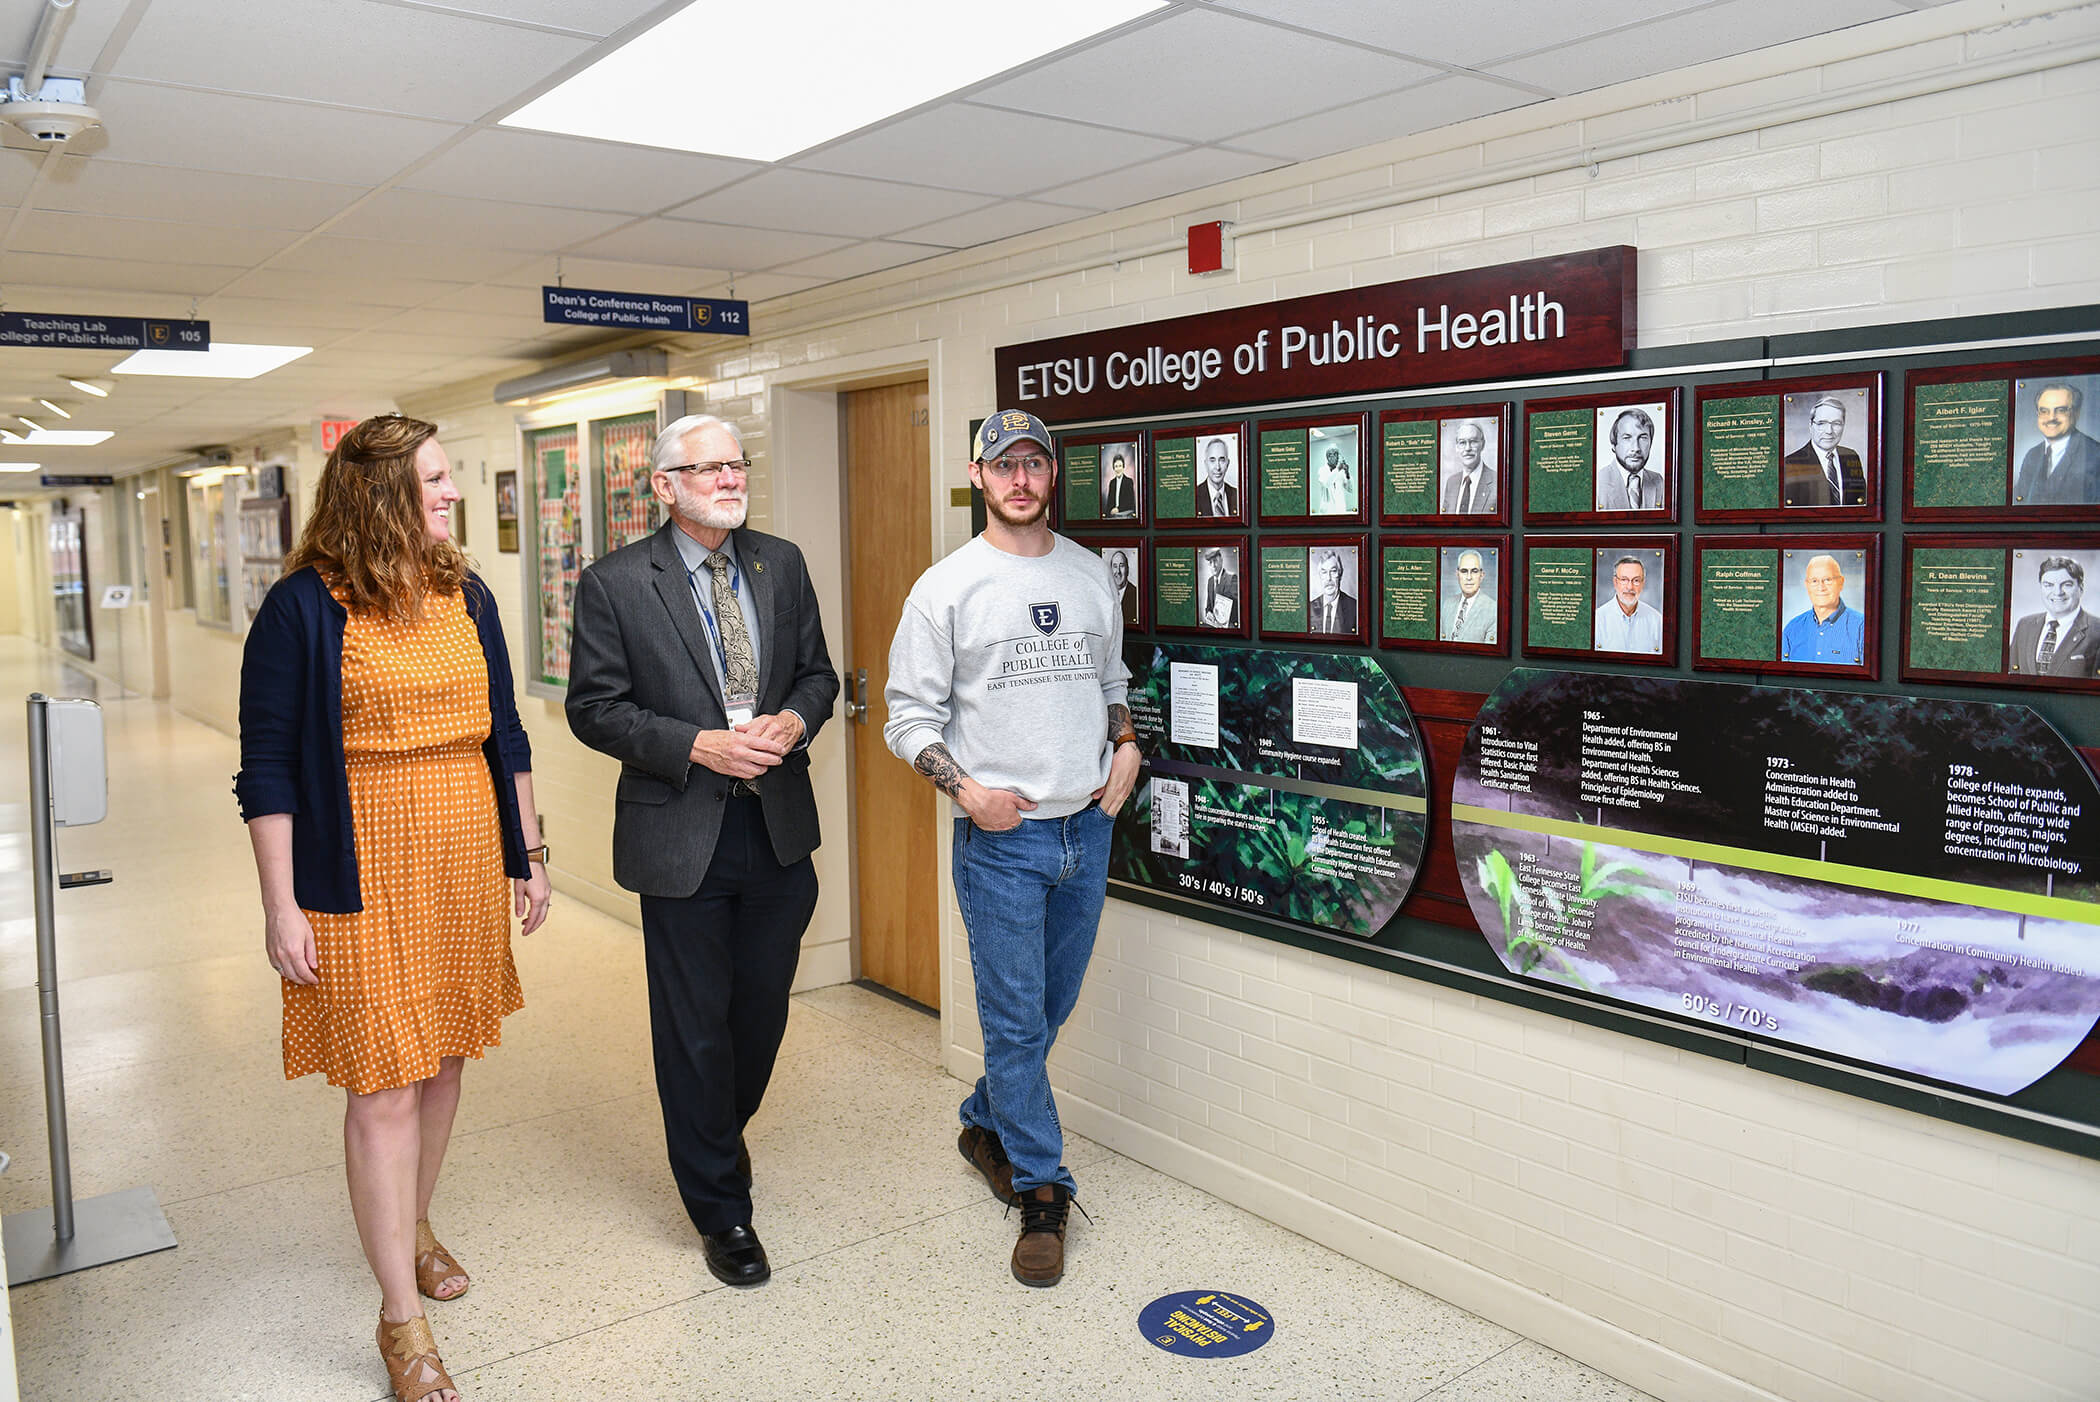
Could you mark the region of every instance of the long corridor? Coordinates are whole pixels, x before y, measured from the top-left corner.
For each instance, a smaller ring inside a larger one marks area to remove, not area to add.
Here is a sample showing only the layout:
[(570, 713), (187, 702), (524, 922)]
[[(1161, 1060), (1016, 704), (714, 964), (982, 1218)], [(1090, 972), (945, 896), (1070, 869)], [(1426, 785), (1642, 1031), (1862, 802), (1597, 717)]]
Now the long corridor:
[[(759, 1226), (776, 1267), (770, 1285), (744, 1293), (709, 1277), (666, 1170), (650, 1066), (639, 932), (559, 896), (550, 925), (517, 948), (528, 1003), (484, 1062), (473, 1063), (433, 1221), (475, 1277), (469, 1295), (429, 1310), (447, 1362), (468, 1399), (1370, 1398), (1478, 1402), (1640, 1402), (1640, 1392), (1096, 1145), (1076, 1140), (1071, 1157), (1092, 1222), (1075, 1217), (1070, 1274), (1057, 1290), (1025, 1290), (1007, 1275), (1013, 1225), (953, 1149), (958, 1083), (938, 1065), (936, 1020), (865, 989), (843, 985), (798, 995), (773, 1089), (752, 1133)], [(61, 869), (113, 867), (115, 884), (58, 896), (62, 1013), (77, 1195), (151, 1184), (179, 1241), (177, 1249), (12, 1290), (22, 1398), (368, 1401), (388, 1395), (371, 1340), (377, 1293), (358, 1252), (343, 1185), (340, 1095), (317, 1078), (282, 1082), (276, 982), (260, 952), (252, 863), (228, 788), (238, 758), (232, 739), (149, 700), (107, 698), (111, 819), (59, 835)], [(23, 703), (26, 693), (94, 694), (96, 682), (18, 637), (0, 640), (0, 1149), (15, 1157), (0, 1181), (0, 1210), (48, 1204), (27, 851)], [(1197, 1360), (1159, 1351), (1137, 1330), (1137, 1312), (1158, 1295), (1200, 1287), (1252, 1297), (1276, 1317), (1274, 1342), (1238, 1360)]]

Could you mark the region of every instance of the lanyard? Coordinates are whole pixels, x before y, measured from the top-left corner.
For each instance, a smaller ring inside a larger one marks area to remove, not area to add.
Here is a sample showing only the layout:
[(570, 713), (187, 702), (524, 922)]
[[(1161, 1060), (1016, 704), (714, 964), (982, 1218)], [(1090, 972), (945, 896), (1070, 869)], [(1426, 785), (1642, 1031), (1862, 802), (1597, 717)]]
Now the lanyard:
[[(729, 664), (716, 619), (707, 598), (712, 590), (702, 591), (697, 578), (699, 571), (710, 568), (704, 558), (701, 563), (688, 569), (688, 583), (701, 613), (720, 668), (720, 676), (726, 688), (729, 671)], [(728, 562), (731, 595), (740, 601), (740, 571), (734, 559), (725, 555)]]

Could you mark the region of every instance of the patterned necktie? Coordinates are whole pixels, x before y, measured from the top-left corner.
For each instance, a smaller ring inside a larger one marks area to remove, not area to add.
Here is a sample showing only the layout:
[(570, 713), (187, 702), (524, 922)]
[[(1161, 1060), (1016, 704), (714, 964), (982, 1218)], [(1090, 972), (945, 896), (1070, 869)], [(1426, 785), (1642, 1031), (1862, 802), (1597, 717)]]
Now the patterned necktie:
[(1462, 633), (1467, 612), (1470, 605), (1470, 598), (1463, 598), (1453, 623), (1453, 630), (1454, 636)]
[(2041, 675), (2049, 675), (2058, 639), (2058, 622), (2052, 619), (2047, 622), (2037, 655), (2036, 666), (2037, 673)]
[(1843, 504), (1843, 488), (1842, 479), (1835, 452), (1831, 451), (1825, 454), (1826, 473), (1831, 486), (1834, 504)]
[(1627, 493), (1630, 504), (1633, 509), (1640, 509), (1642, 505), (1641, 500), (1641, 474), (1637, 472), (1630, 472), (1627, 479)]
[(1462, 514), (1470, 513), (1472, 509), (1472, 500), (1474, 485), (1474, 480), (1469, 474), (1464, 480), (1464, 484), (1461, 496), (1457, 505), (1457, 513)]
[(758, 689), (758, 674), (751, 642), (739, 603), (731, 585), (731, 561), (719, 551), (709, 555), (705, 563), (713, 575), (713, 606), (725, 661), (723, 682), (725, 697), (756, 696)]

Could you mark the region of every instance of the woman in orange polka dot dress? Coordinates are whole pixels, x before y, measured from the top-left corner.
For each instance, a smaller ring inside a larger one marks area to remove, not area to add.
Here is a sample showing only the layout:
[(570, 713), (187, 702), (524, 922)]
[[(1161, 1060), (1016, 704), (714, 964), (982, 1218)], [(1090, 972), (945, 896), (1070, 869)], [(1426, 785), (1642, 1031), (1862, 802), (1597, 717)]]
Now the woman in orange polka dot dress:
[(282, 979), (285, 1077), (321, 1072), (346, 1091), (346, 1173), (359, 1236), (382, 1293), (378, 1340), (399, 1402), (457, 1402), (417, 1295), (450, 1300), (468, 1288), (467, 1274), (436, 1240), (426, 1219), (458, 1102), (462, 1062), (500, 1041), (501, 1019), (523, 1003), (508, 940), (513, 909), (529, 935), (545, 918), (551, 896), (532, 798), (529, 749), (515, 709), (509, 664), (492, 596), (450, 540), (449, 509), (460, 497), (431, 424), (390, 414), (358, 424), (328, 457), (301, 541), (249, 630), (241, 677), (242, 768), (235, 784), (259, 867), (268, 958)]

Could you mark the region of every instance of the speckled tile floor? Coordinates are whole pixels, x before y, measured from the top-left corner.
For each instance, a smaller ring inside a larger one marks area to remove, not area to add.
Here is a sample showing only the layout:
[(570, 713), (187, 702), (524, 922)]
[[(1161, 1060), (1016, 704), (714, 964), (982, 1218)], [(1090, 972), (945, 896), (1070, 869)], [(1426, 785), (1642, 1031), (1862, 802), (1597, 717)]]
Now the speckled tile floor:
[[(1075, 1219), (1066, 1282), (1042, 1292), (1012, 1282), (1005, 1263), (1015, 1227), (953, 1150), (954, 1107), (964, 1088), (939, 1068), (937, 1021), (860, 987), (830, 987), (797, 995), (773, 1090), (752, 1131), (758, 1217), (776, 1272), (762, 1290), (730, 1291), (708, 1276), (667, 1174), (649, 1063), (639, 934), (621, 923), (566, 901), (547, 930), (516, 946), (528, 1001), (483, 1062), (472, 1065), (435, 1220), (477, 1279), (468, 1297), (430, 1310), (448, 1364), (471, 1400), (619, 1399), (1391, 1399), (1396, 1402), (1643, 1402), (1638, 1391), (1097, 1145), (1075, 1139), (1068, 1152), (1094, 1220)], [(62, 866), (114, 866), (117, 884), (61, 897), (61, 984), (77, 1194), (152, 1184), (180, 1247), (11, 1291), (22, 1397), (376, 1402), (389, 1394), (369, 1333), (376, 1294), (358, 1253), (342, 1184), (339, 1095), (315, 1079), (283, 1084), (277, 1053), (277, 983), (259, 954), (248, 848), (225, 788), (236, 754), (229, 738), (141, 699), (109, 702), (111, 821), (61, 835)], [(48, 1204), (24, 832), (22, 709), (0, 703), (0, 1146), (16, 1156), (0, 1183), (0, 1212)], [(1241, 1358), (1198, 1360), (1158, 1351), (1137, 1329), (1137, 1311), (1156, 1296), (1193, 1287), (1240, 1291), (1274, 1314), (1274, 1341)], [(21, 638), (0, 639), (0, 697), (86, 688)]]

